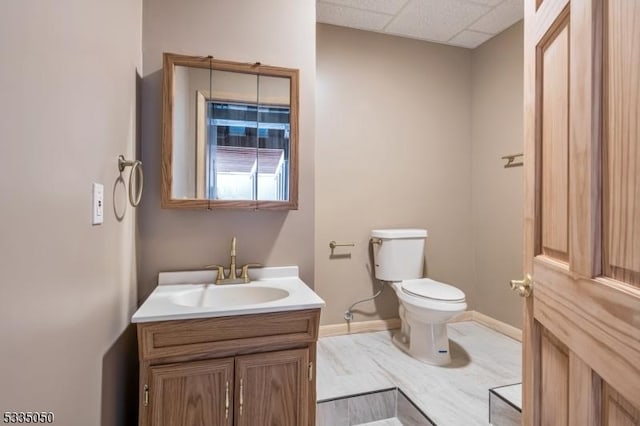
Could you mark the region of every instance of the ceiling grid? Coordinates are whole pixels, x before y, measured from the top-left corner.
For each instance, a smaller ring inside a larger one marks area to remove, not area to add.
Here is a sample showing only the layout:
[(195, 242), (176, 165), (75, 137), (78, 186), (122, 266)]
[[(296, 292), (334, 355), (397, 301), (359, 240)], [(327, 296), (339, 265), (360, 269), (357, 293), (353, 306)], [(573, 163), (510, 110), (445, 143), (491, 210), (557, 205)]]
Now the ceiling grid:
[(523, 18), (523, 0), (317, 0), (317, 21), (319, 22), (394, 35), (473, 49)]

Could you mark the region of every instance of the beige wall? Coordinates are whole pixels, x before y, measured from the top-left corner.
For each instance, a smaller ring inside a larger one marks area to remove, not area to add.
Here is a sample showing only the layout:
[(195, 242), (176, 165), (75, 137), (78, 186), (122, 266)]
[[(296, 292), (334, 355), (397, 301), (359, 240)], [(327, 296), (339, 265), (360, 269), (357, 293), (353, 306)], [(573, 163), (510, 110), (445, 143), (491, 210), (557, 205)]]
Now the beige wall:
[(472, 60), (472, 177), (474, 260), (476, 291), (476, 310), (517, 327), (521, 327), (521, 299), (508, 289), (508, 281), (522, 276), (522, 168), (503, 169), (504, 160), (500, 159), (503, 155), (521, 153), (523, 148), (523, 27), (521, 21), (473, 51)]
[[(144, 299), (156, 285), (158, 271), (201, 267), (210, 263), (228, 263), (231, 236), (238, 237), (238, 263), (259, 262), (269, 265), (300, 265), (302, 279), (313, 286), (314, 191), (315, 87), (315, 2), (311, 0), (292, 1), (276, 0), (265, 2), (258, 0), (226, 1), (219, 0), (203, 1), (144, 0), (143, 33), (144, 76), (143, 87), (143, 158), (146, 165), (146, 189), (139, 220), (140, 286), (139, 298)], [(290, 212), (217, 210), (207, 211), (164, 210), (160, 208), (161, 96), (162, 55), (164, 51), (194, 55), (212, 55), (219, 59), (254, 62), (300, 69), (300, 187), (299, 210)]]
[[(128, 324), (136, 306), (135, 213), (130, 207), (122, 223), (116, 220), (113, 210), (113, 187), (118, 174), (117, 155), (135, 156), (136, 124), (136, 73), (141, 67), (141, 1), (123, 0), (4, 0), (0, 11), (0, 57), (4, 58), (0, 72), (0, 193), (3, 201), (0, 211), (0, 367), (0, 411), (54, 411), (56, 424), (73, 426), (129, 424), (135, 413), (137, 374), (135, 332)], [(105, 184), (105, 221), (103, 226), (91, 226), (92, 182)], [(124, 203), (121, 187), (116, 196)]]
[[(318, 25), (317, 44), (318, 78), (317, 108), (316, 193), (316, 291), (328, 302), (321, 319), (324, 324), (342, 323), (344, 310), (356, 300), (372, 295), (377, 288), (369, 274), (368, 241), (372, 228), (419, 227), (428, 229), (427, 252), (427, 276), (455, 285), (464, 290), (471, 305), (476, 301), (472, 274), (470, 109), (471, 101), (471, 54), (469, 50), (327, 25)], [(389, 287), (379, 299), (358, 306), (369, 315), (356, 314), (355, 321), (397, 317), (397, 299)], [(356, 247), (335, 252), (351, 252), (351, 258), (330, 259), (329, 240), (356, 242)]]

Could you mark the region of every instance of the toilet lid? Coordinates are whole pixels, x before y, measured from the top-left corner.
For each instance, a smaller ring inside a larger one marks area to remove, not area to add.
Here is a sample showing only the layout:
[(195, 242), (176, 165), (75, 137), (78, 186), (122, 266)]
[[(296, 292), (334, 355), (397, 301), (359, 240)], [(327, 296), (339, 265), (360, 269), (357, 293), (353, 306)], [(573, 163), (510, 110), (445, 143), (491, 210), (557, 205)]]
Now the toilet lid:
[(465, 294), (459, 289), (453, 286), (435, 281), (427, 278), (422, 279), (408, 280), (402, 282), (402, 288), (404, 292), (416, 297), (426, 298), (436, 300), (451, 302), (461, 302), (465, 300)]

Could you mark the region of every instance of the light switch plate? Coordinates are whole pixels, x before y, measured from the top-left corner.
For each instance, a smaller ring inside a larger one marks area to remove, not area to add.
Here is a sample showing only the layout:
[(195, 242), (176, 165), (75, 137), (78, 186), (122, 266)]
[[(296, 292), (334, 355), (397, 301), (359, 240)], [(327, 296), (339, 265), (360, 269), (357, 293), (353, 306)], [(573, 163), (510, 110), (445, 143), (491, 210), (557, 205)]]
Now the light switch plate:
[(92, 222), (93, 225), (99, 225), (103, 223), (104, 217), (104, 185), (97, 183), (93, 183), (93, 204), (92, 213), (93, 217)]

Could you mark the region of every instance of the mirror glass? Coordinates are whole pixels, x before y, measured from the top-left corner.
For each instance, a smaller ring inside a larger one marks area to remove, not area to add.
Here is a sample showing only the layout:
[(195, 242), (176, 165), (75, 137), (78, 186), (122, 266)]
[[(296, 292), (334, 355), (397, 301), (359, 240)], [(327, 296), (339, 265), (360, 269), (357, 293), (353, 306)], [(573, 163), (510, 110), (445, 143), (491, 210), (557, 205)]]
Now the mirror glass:
[[(224, 70), (207, 67), (182, 65), (177, 63), (172, 66), (172, 98), (169, 105), (171, 121), (169, 132), (171, 137), (170, 180), (164, 179), (164, 183), (170, 182), (169, 192), (163, 187), (163, 198), (166, 191), (172, 200), (207, 200), (208, 207), (218, 201), (264, 201), (287, 202), (291, 201), (292, 161), (292, 119), (297, 115), (292, 112), (292, 80), (290, 76)], [(228, 206), (243, 208), (242, 204), (218, 204), (223, 207)], [(163, 150), (168, 148), (166, 140), (163, 144)], [(297, 192), (295, 205), (288, 208), (297, 208)], [(200, 203), (192, 207), (203, 207)]]

